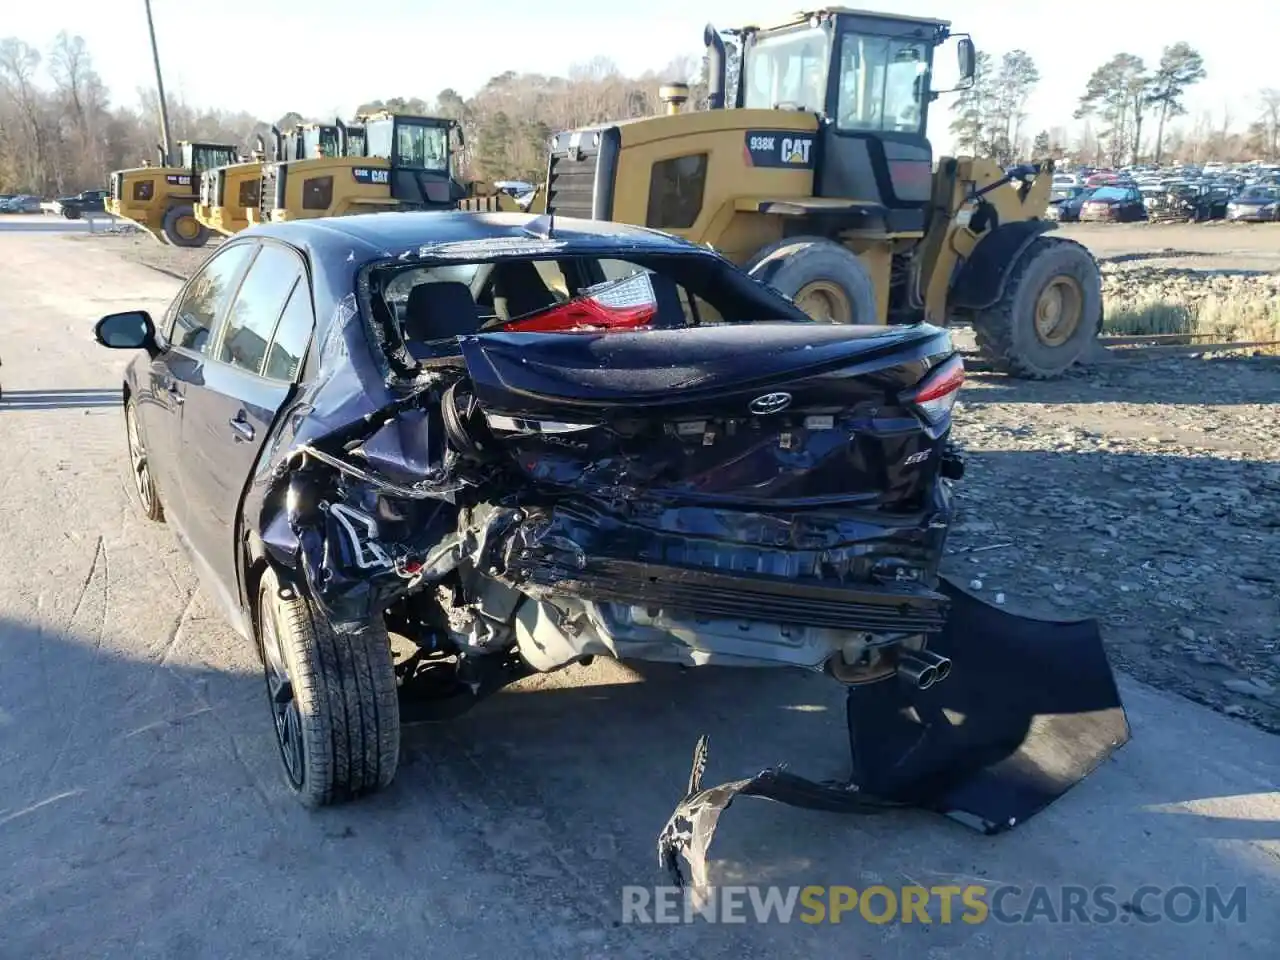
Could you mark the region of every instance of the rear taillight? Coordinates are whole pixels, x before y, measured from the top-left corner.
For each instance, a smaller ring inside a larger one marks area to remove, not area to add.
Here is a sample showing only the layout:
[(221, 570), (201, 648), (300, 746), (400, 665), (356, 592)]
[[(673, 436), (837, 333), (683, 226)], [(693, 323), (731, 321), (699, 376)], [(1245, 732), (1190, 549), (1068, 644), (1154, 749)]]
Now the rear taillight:
[(940, 422), (950, 413), (965, 379), (962, 359), (957, 354), (946, 361), (925, 378), (910, 397), (910, 401), (932, 423)]
[(576, 330), (633, 329), (648, 325), (656, 315), (657, 303), (649, 273), (639, 273), (621, 280), (604, 283), (583, 291), (583, 295), (568, 302), (509, 322), (501, 329), (513, 332), (567, 332)]

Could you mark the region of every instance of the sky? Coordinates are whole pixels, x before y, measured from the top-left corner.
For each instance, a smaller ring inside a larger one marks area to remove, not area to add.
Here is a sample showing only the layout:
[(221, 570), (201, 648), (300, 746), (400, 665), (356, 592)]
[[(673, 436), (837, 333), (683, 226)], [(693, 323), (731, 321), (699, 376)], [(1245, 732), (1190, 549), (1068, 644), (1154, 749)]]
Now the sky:
[[(195, 105), (250, 112), (270, 120), (291, 110), (307, 115), (351, 114), (360, 103), (395, 96), (431, 98), (448, 86), (467, 96), (504, 70), (565, 74), (571, 65), (604, 55), (630, 75), (660, 68), (682, 54), (701, 55), (702, 28), (709, 21), (722, 28), (749, 23), (764, 25), (787, 20), (800, 5), (796, 0), (704, 0), (699, 5), (685, 0), (543, 0), (487, 0), (471, 5), (450, 0), (223, 0), (207, 5), (183, 0), (151, 0), (168, 95)], [(1165, 45), (1185, 39), (1203, 53), (1208, 77), (1187, 96), (1191, 116), (1209, 111), (1219, 126), (1226, 111), (1239, 129), (1258, 115), (1257, 90), (1280, 85), (1280, 58), (1266, 48), (1280, 33), (1280, 0), (1234, 0), (1227, 16), (1162, 0), (1124, 0), (1100, 5), (1059, 2), (1018, 5), (1000, 0), (851, 0), (849, 4), (952, 21), (952, 30), (971, 34), (977, 47), (996, 56), (1019, 47), (1033, 56), (1043, 78), (1027, 105), (1026, 130), (1074, 126), (1070, 117), (1092, 71), (1116, 52), (1132, 52), (1154, 65)], [(60, 29), (84, 37), (98, 71), (117, 103), (135, 104), (138, 89), (155, 85), (143, 0), (56, 0), (7, 4), (0, 29), (46, 52)], [(929, 135), (938, 154), (950, 149), (948, 97), (943, 96), (930, 113)], [(953, 86), (956, 74), (953, 40), (937, 54), (935, 85)], [(232, 36), (201, 42), (198, 30), (220, 22), (233, 25)], [(227, 52), (221, 65), (202, 55), (204, 50)]]

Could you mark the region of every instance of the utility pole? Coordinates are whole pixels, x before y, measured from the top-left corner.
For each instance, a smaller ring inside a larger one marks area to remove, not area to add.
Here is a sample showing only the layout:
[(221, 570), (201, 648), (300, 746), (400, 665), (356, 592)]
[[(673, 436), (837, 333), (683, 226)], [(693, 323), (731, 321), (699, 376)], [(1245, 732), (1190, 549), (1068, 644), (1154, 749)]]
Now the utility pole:
[(144, 0), (156, 76), (162, 137), (162, 147), (166, 165), (173, 163), (173, 158), (170, 127), (165, 90), (164, 88), (151, 8), (151, 0)]

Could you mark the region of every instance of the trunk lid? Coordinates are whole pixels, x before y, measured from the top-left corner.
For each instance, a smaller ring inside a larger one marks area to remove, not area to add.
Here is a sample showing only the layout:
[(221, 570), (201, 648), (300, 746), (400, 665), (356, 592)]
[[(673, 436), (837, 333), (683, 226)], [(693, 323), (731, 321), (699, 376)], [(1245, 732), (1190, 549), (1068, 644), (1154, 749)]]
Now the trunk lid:
[(913, 508), (937, 471), (950, 422), (948, 410), (931, 420), (905, 396), (955, 353), (947, 332), (933, 326), (865, 327), (785, 322), (607, 333), (492, 333), (459, 339), (472, 390), (489, 432), (528, 477), (540, 483), (613, 497), (807, 506), (851, 502)]

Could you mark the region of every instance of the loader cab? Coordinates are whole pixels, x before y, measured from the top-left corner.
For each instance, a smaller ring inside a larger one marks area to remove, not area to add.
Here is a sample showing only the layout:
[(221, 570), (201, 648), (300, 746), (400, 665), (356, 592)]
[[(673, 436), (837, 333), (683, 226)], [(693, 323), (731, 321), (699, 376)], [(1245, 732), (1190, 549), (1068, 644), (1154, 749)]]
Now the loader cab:
[[(455, 176), (455, 144), (461, 146), (461, 130), (456, 121), (440, 118), (382, 114), (365, 119), (365, 157), (387, 159), (391, 197), (402, 204), (430, 207), (449, 207), (465, 194)], [(370, 175), (380, 175), (371, 170)]]
[(366, 131), (363, 123), (345, 124), (339, 121), (338, 127), (342, 132), (343, 139), (342, 156), (359, 157), (366, 155)]
[(340, 146), (340, 129), (337, 125), (314, 124), (303, 124), (298, 127), (296, 133), (298, 155), (297, 159), (309, 159), (321, 157), (343, 156)]
[[(884, 205), (890, 230), (913, 232), (923, 229), (932, 187), (933, 156), (927, 132), (929, 106), (937, 96), (932, 87), (934, 51), (951, 37), (949, 23), (940, 20), (835, 9), (815, 13), (798, 22), (767, 30), (749, 28), (736, 32), (741, 40), (738, 87), (734, 105), (741, 108), (807, 112), (819, 116), (816, 141), (803, 143), (804, 158), (814, 169), (814, 196), (821, 198), (847, 198)], [(957, 47), (962, 82), (972, 77), (974, 53), (967, 36)]]
[(237, 163), (239, 159), (239, 149), (234, 145), (195, 142), (182, 142), (180, 146), (181, 166), (190, 172), (190, 184), (194, 186), (199, 184), (202, 176), (205, 171)]

